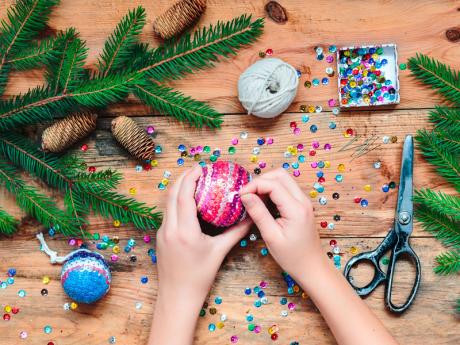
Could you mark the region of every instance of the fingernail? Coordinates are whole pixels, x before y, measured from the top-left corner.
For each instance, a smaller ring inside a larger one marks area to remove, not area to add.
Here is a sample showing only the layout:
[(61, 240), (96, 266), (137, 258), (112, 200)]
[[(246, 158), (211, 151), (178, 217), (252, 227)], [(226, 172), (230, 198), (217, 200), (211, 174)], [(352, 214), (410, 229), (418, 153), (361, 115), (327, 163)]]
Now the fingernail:
[(241, 201), (244, 203), (242, 204), (248, 205), (250, 204), (252, 200), (252, 196), (249, 194), (242, 194), (244, 195), (240, 195)]

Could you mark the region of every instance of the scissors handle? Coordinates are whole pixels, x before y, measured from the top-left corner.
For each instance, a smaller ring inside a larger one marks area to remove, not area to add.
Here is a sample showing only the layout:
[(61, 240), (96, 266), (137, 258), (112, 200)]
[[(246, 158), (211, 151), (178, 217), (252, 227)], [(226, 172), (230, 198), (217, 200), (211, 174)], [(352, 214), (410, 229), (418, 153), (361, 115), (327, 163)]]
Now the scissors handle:
[[(384, 239), (375, 250), (361, 253), (351, 258), (347, 263), (344, 270), (344, 275), (349, 283), (355, 290), (359, 296), (366, 296), (370, 294), (378, 285), (387, 279), (387, 275), (381, 270), (379, 262), (383, 256), (396, 242), (397, 237), (395, 232), (392, 228)], [(374, 276), (372, 280), (366, 286), (362, 287), (358, 287), (354, 285), (352, 279), (350, 275), (351, 270), (354, 265), (364, 261), (371, 262), (374, 267)]]
[[(407, 241), (400, 241), (403, 243), (401, 245), (398, 241), (392, 253), (388, 267), (387, 273), (388, 281), (385, 287), (385, 302), (389, 310), (395, 313), (402, 313), (409, 308), (413, 301), (420, 285), (421, 279), (421, 266), (420, 261), (418, 257)], [(405, 253), (413, 262), (415, 266), (416, 270), (414, 283), (410, 294), (405, 302), (401, 305), (395, 305), (392, 301), (392, 291), (394, 271), (395, 266), (398, 260)]]

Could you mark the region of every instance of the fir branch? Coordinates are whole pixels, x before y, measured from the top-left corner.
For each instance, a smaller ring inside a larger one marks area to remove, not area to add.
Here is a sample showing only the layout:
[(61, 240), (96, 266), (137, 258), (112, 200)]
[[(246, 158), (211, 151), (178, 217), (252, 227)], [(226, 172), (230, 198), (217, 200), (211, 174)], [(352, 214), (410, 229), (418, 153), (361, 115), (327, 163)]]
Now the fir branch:
[(67, 214), (57, 207), (53, 200), (42, 194), (35, 188), (26, 184), (23, 180), (19, 178), (18, 171), (2, 157), (0, 155), (0, 182), (11, 194), (15, 196), (17, 203), (22, 210), (36, 219), (46, 227), (55, 227), (61, 232), (66, 235), (71, 235), (78, 234), (79, 230), (71, 218)]
[(59, 155), (41, 152), (30, 140), (16, 133), (3, 133), (0, 137), (0, 152), (12, 162), (26, 171), (46, 182), (49, 186), (57, 188), (64, 191), (72, 188), (77, 191), (85, 190), (93, 188), (104, 189), (112, 189), (116, 187), (121, 180), (121, 173), (109, 169), (92, 173), (81, 172), (75, 168), (81, 165), (81, 160), (72, 158), (72, 162), (67, 161), (69, 158), (62, 159)]
[(16, 230), (17, 226), (19, 222), (12, 216), (0, 207), (0, 234), (10, 235), (13, 234)]
[(83, 66), (87, 57), (87, 49), (84, 42), (77, 37), (75, 33), (73, 35), (69, 34), (66, 39), (61, 42), (57, 49), (54, 50), (49, 56), (46, 62), (47, 70), (46, 77), (49, 87), (53, 90), (55, 95), (62, 93), (65, 94), (69, 91), (73, 91), (84, 79), (85, 72)]
[(52, 7), (59, 3), (59, 0), (17, 0), (15, 5), (10, 7), (7, 12), (8, 22), (4, 20), (1, 21), (2, 33), (0, 36), (1, 57), (0, 64), (0, 95), (3, 94), (8, 78), (8, 74), (10, 67), (6, 61), (12, 56), (26, 48), (26, 44), (38, 34), (38, 32), (44, 29), (49, 18)]
[(195, 100), (169, 88), (152, 82), (145, 81), (141, 84), (134, 85), (134, 94), (146, 104), (156, 109), (166, 115), (173, 116), (181, 121), (186, 121), (193, 126), (201, 128), (204, 124), (211, 128), (219, 128), (222, 122), (222, 115), (204, 103)]
[(443, 106), (436, 106), (434, 110), (430, 111), (429, 121), (435, 124), (436, 129), (445, 130), (460, 129), (460, 108), (451, 108)]
[(445, 145), (435, 132), (429, 132), (425, 130), (419, 130), (417, 133), (416, 138), (419, 148), (427, 160), (433, 165), (437, 166), (436, 171), (447, 180), (454, 185), (454, 186), (460, 193), (460, 161), (456, 155), (452, 154), (449, 150), (449, 146)]
[(98, 66), (99, 76), (105, 77), (106, 76), (113, 72), (118, 72), (126, 67), (130, 63), (131, 55), (131, 50), (137, 41), (138, 36), (145, 25), (146, 14), (144, 9), (140, 6), (133, 11), (129, 11), (127, 15), (120, 21), (115, 30), (107, 40), (105, 43), (104, 49), (98, 60)]
[(432, 234), (446, 246), (460, 247), (460, 224), (456, 222), (451, 219), (440, 214), (435, 210), (428, 206), (421, 204), (416, 209), (415, 215), (417, 220), (419, 221), (424, 229)]
[(416, 191), (414, 196), (413, 201), (427, 208), (431, 208), (435, 212), (444, 217), (449, 217), (456, 221), (460, 221), (460, 197), (455, 196), (444, 193), (440, 191), (436, 192), (430, 189), (422, 189)]
[(21, 71), (42, 67), (46, 62), (53, 58), (53, 54), (55, 50), (62, 49), (63, 44), (75, 37), (75, 29), (69, 29), (64, 32), (59, 32), (56, 37), (49, 37), (38, 43), (34, 41), (29, 43), (30, 46), (17, 53), (14, 57), (10, 58), (7, 62), (14, 69)]
[[(145, 73), (150, 77), (159, 82), (170, 79), (178, 79), (183, 77), (187, 73), (192, 73), (196, 70), (200, 70), (212, 66), (217, 61), (219, 56), (227, 57), (234, 54), (243, 46), (254, 42), (262, 33), (264, 22), (263, 17), (251, 22), (251, 15), (243, 15), (228, 22), (219, 22), (214, 26), (210, 25), (209, 28), (204, 28), (194, 33), (193, 37), (189, 34), (185, 35), (176, 42), (170, 41), (166, 43), (158, 48), (151, 50), (144, 49), (144, 56), (140, 57), (133, 63), (133, 67), (140, 72)], [(142, 52), (142, 46), (137, 45), (137, 52)]]
[(105, 191), (101, 190), (97, 191), (87, 191), (83, 192), (78, 195), (88, 208), (91, 208), (95, 213), (107, 218), (111, 217), (118, 220), (123, 223), (132, 222), (136, 228), (146, 230), (154, 228), (154, 229), (158, 229), (161, 224), (162, 217), (160, 212), (154, 212), (155, 207), (149, 207), (142, 203), (138, 202), (134, 199), (121, 195), (111, 191)]
[(460, 271), (460, 251), (456, 250), (451, 250), (453, 251), (448, 251), (436, 256), (435, 261), (436, 259), (437, 266), (433, 269), (436, 274), (446, 275), (456, 273)]
[(431, 87), (431, 88), (436, 89), (436, 92), (442, 95), (447, 99), (452, 102), (460, 106), (460, 81), (458, 71), (453, 70), (448, 66), (434, 59), (422, 54), (417, 54), (416, 57), (413, 57), (408, 60), (408, 65), (412, 73), (415, 77)]

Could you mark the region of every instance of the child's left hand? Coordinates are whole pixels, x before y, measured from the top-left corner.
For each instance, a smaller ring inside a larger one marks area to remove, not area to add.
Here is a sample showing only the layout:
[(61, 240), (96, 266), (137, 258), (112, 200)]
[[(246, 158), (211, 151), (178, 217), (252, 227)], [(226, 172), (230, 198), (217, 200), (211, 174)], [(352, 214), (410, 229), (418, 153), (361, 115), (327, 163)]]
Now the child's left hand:
[(167, 209), (163, 224), (159, 230), (157, 240), (159, 287), (159, 298), (176, 299), (180, 296), (187, 299), (199, 300), (201, 306), (212, 285), (218, 270), (226, 255), (239, 240), (245, 236), (250, 226), (250, 221), (246, 220), (227, 230), (223, 234), (213, 237), (202, 233), (197, 216), (197, 210), (194, 195), (197, 181), (202, 171), (201, 167), (197, 165), (180, 176), (170, 191), (167, 203)]

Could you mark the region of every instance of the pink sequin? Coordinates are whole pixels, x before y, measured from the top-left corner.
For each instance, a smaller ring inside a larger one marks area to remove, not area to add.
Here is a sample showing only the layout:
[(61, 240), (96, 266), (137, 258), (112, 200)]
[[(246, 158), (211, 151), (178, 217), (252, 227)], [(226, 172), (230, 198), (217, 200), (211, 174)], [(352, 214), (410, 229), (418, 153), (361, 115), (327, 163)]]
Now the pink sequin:
[(337, 103), (335, 99), (329, 99), (328, 102), (329, 107), (334, 107), (338, 104)]
[(237, 145), (238, 144), (238, 140), (236, 137), (231, 140), (232, 145)]
[(327, 143), (324, 145), (324, 150), (328, 151), (331, 150), (331, 144)]
[(254, 333), (258, 333), (257, 334), (261, 332), (261, 327), (258, 325), (256, 325), (254, 329)]
[(300, 135), (301, 133), (301, 129), (298, 127), (296, 127), (293, 131), (294, 134), (296, 135)]

